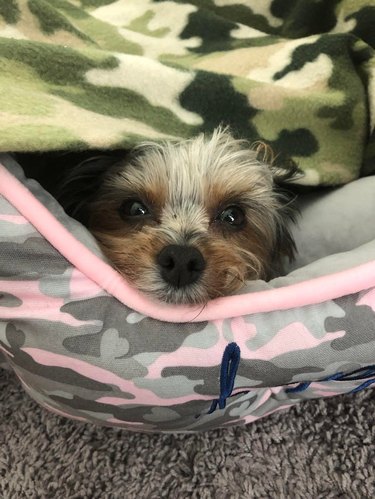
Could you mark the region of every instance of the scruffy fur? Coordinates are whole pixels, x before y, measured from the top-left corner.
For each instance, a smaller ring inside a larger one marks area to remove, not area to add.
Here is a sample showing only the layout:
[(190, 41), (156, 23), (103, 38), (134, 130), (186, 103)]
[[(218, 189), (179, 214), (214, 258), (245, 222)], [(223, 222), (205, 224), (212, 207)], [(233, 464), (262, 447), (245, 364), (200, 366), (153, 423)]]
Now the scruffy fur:
[[(230, 294), (241, 288), (247, 279), (269, 279), (280, 271), (283, 258), (293, 258), (294, 245), (288, 226), (296, 213), (291, 207), (291, 198), (282, 186), (295, 175), (295, 168), (279, 169), (274, 166), (271, 155), (261, 143), (251, 149), (245, 141), (235, 140), (226, 129), (218, 128), (209, 138), (202, 134), (193, 139), (179, 142), (144, 143), (120, 160), (108, 157), (99, 157), (86, 161), (72, 170), (62, 186), (59, 199), (69, 214), (84, 223), (96, 238), (105, 254), (119, 272), (138, 289), (158, 299), (172, 303), (205, 303), (210, 299)], [(162, 278), (157, 259), (162, 249), (171, 244), (197, 248), (203, 256), (205, 267), (197, 282), (179, 287), (170, 284)], [(150, 216), (124, 219), (120, 212), (125, 200), (138, 199), (150, 209)], [(244, 215), (242, 227), (234, 227), (222, 222), (218, 216), (228, 206), (238, 206)]]

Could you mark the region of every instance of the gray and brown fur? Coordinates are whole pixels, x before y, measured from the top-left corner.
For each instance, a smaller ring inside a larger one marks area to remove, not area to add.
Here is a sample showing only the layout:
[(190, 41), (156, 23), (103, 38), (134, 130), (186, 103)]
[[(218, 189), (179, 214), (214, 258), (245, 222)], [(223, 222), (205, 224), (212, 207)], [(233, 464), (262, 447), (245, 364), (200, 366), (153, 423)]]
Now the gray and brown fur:
[[(98, 158), (85, 162), (72, 171), (64, 183), (59, 199), (69, 214), (86, 224), (98, 241), (104, 253), (120, 273), (138, 289), (158, 299), (173, 303), (204, 303), (211, 299), (236, 292), (249, 279), (269, 279), (280, 271), (283, 258), (293, 258), (294, 245), (289, 229), (290, 222), (294, 220), (295, 212), (291, 207), (291, 197), (282, 186), (295, 175), (295, 168), (279, 169), (273, 166), (271, 155), (262, 144), (252, 148), (244, 141), (234, 139), (226, 129), (219, 128), (209, 138), (201, 134), (193, 139), (177, 142), (143, 143), (122, 160)], [(168, 245), (193, 246), (203, 255), (205, 267), (199, 279), (189, 286), (173, 287), (162, 279), (157, 259), (158, 254)], [(141, 220), (125, 220), (119, 213), (125, 199), (139, 199), (150, 209), (151, 215)], [(246, 216), (244, 226), (240, 229), (229, 227), (217, 220), (219, 211), (230, 205), (240, 206)]]

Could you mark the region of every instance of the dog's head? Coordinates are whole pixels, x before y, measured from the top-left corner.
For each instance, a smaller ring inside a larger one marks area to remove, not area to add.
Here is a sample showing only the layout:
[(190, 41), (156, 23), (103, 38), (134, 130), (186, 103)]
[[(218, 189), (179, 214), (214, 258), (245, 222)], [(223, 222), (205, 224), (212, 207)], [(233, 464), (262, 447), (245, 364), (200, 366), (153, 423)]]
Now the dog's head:
[(272, 167), (263, 147), (251, 148), (243, 141), (235, 140), (226, 130), (218, 129), (208, 138), (202, 135), (190, 140), (180, 142), (146, 143), (139, 146), (127, 157), (120, 161), (109, 158), (98, 158), (84, 163), (74, 170), (64, 184), (60, 200), (69, 213), (85, 223), (97, 239), (106, 255), (121, 274), (138, 289), (162, 300), (173, 303), (203, 303), (213, 298), (233, 293), (249, 279), (266, 279), (279, 269), (283, 256), (293, 257), (294, 245), (288, 226), (294, 212), (290, 207), (290, 198), (280, 186), (295, 173), (295, 169), (282, 170)]

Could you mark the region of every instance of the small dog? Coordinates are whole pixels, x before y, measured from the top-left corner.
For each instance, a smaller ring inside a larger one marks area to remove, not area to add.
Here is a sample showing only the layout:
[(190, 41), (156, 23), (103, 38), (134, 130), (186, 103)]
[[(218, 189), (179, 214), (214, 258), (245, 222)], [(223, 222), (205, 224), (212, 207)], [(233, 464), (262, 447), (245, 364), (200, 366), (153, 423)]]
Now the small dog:
[(231, 294), (240, 288), (247, 280), (268, 279), (280, 272), (284, 257), (293, 258), (295, 247), (289, 228), (295, 217), (295, 211), (291, 205), (291, 194), (282, 187), (295, 177), (297, 169), (293, 166), (283, 169), (275, 167), (265, 145), (250, 148), (246, 142), (234, 139), (227, 129), (217, 128), (209, 138), (202, 134), (195, 138), (179, 142), (143, 143), (121, 160), (111, 157), (97, 157), (85, 161), (71, 171), (63, 183), (58, 199), (68, 214), (85, 224), (97, 240), (103, 252), (122, 275), (139, 290), (161, 300), (176, 304), (204, 304), (210, 299)]

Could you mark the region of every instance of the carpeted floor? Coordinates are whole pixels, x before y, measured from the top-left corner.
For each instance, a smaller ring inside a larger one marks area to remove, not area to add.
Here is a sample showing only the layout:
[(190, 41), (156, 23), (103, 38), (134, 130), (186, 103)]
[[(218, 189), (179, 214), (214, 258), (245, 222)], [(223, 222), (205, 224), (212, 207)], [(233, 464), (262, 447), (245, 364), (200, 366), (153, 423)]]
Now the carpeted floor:
[(375, 390), (368, 390), (356, 395), (305, 403), (287, 413), (276, 414), (250, 426), (194, 435), (148, 435), (91, 426), (69, 421), (51, 414), (40, 408), (22, 392), (18, 382), (9, 372), (0, 371), (0, 499), (37, 498), (68, 499), (73, 498), (128, 499), (160, 498), (273, 498), (375, 498)]

